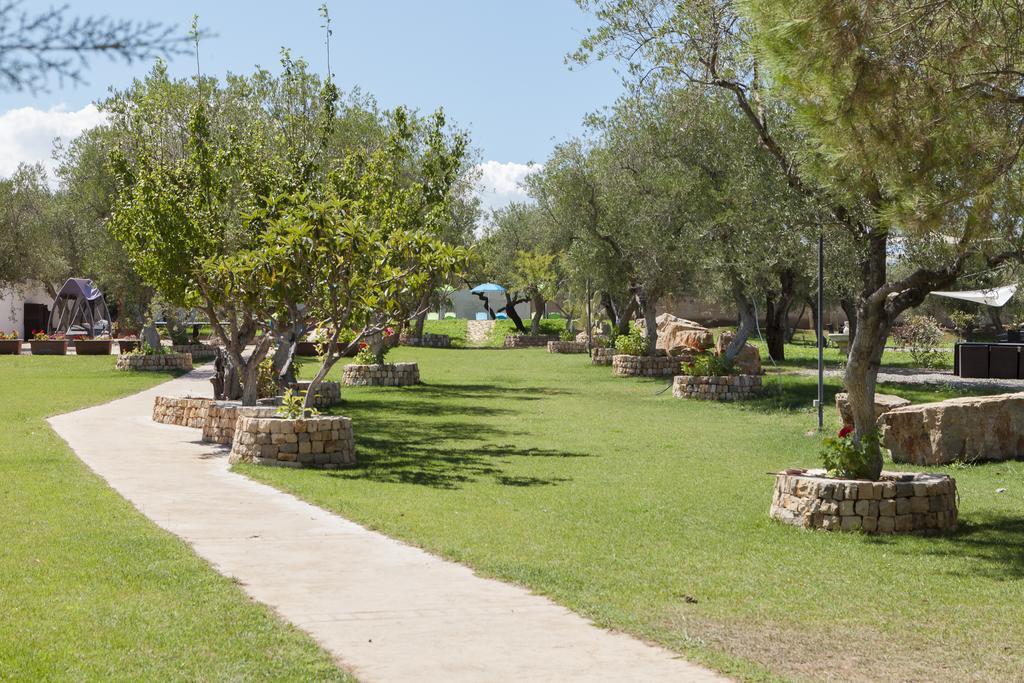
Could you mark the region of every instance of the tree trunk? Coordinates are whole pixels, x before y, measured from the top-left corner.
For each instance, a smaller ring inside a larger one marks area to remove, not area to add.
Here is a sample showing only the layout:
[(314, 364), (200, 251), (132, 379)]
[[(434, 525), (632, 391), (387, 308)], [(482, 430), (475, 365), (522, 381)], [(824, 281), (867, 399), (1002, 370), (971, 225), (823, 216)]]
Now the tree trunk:
[[(852, 339), (845, 375), (845, 383), (855, 427), (855, 440), (858, 444), (867, 435), (876, 431), (876, 420), (874, 404), (877, 377), (886, 340), (892, 326), (885, 313), (883, 305), (864, 300), (857, 309), (857, 335)], [(870, 459), (868, 477), (877, 479), (882, 469), (884, 459), (877, 443), (872, 442), (868, 444)]]
[(840, 299), (840, 306), (847, 318), (849, 329), (849, 340), (852, 347), (852, 342), (856, 335), (857, 329), (857, 307), (854, 301), (848, 298)]
[(521, 318), (515, 308), (515, 306), (526, 301), (526, 299), (514, 298), (506, 292), (506, 304), (501, 310), (505, 312), (515, 325), (517, 331), (522, 334), (527, 334), (527, 330)]
[(630, 331), (630, 325), (637, 310), (637, 301), (635, 297), (631, 296), (624, 307), (620, 310), (618, 322), (616, 327), (618, 334), (628, 334)]
[(532, 313), (530, 335), (538, 335), (540, 332), (540, 324), (545, 312), (545, 307), (546, 303), (544, 298), (540, 293), (535, 293), (531, 298), (531, 305), (533, 309)]
[(418, 313), (415, 320), (414, 337), (419, 338), (423, 338), (424, 327), (429, 306), (432, 289), (431, 287), (427, 287), (420, 299), (419, 304), (417, 309)]
[(618, 321), (619, 317), (610, 294), (606, 292), (601, 292), (600, 299), (601, 306), (604, 308), (612, 329), (618, 329)]
[(736, 334), (724, 351), (724, 355), (729, 361), (733, 361), (744, 347), (750, 335), (756, 328), (756, 314), (753, 302), (746, 294), (742, 283), (738, 278), (734, 278), (732, 286), (733, 296), (737, 309), (739, 322)]
[(643, 286), (637, 285), (634, 288), (636, 302), (643, 314), (645, 322), (645, 332), (648, 344), (648, 356), (653, 357), (657, 355), (657, 343), (658, 335), (655, 304)]
[(788, 319), (792, 304), (796, 278), (794, 273), (788, 269), (779, 272), (779, 292), (768, 294), (766, 302), (765, 319), (765, 339), (769, 356), (776, 362), (784, 361), (786, 337), (789, 321)]

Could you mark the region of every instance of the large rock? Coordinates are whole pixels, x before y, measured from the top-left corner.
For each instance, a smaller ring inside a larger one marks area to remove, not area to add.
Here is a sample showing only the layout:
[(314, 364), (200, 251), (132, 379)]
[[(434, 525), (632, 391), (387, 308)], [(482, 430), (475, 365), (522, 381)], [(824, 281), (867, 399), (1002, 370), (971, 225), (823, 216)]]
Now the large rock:
[[(763, 372), (760, 358), (759, 349), (747, 342), (733, 361), (742, 374), (759, 375)], [(722, 355), (725, 350), (735, 337), (735, 333), (728, 331), (723, 331), (719, 336), (714, 348), (716, 355)]]
[[(881, 415), (895, 409), (911, 405), (909, 400), (893, 395), (876, 393), (874, 401), (875, 417), (876, 423)], [(840, 418), (844, 426), (853, 426), (854, 423), (852, 411), (849, 404), (848, 393), (840, 393), (835, 396), (836, 407)]]
[(883, 445), (890, 450), (894, 461), (923, 465), (941, 465), (959, 461), (990, 460), (1004, 460), (1024, 457), (1024, 392), (991, 396), (958, 398), (934, 403), (907, 406), (890, 410), (879, 418)]
[[(711, 331), (697, 323), (665, 313), (656, 318), (658, 335), (657, 348), (665, 351), (670, 355), (677, 356), (689, 351), (702, 351), (711, 347), (713, 343), (713, 336)], [(641, 330), (645, 330), (645, 322), (641, 319), (638, 324)]]

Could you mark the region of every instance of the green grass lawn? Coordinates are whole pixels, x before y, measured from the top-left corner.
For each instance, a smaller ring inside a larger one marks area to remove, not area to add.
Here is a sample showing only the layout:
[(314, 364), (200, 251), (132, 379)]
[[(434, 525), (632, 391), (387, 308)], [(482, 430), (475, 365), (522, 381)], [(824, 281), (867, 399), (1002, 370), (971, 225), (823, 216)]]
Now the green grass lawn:
[[(345, 389), (341, 413), (353, 417), (360, 467), (348, 471), (326, 472), (242, 466), (243, 472), (359, 522), (476, 568), (480, 573), (525, 585), (604, 625), (654, 641), (744, 679), (1007, 680), (1024, 669), (1024, 462), (944, 468), (960, 482), (961, 531), (942, 537), (883, 537), (803, 531), (768, 520), (773, 471), (787, 466), (817, 466), (818, 437), (806, 435), (814, 427), (814, 378), (787, 374), (772, 380), (767, 398), (745, 405), (679, 401), (664, 391), (666, 382), (613, 378), (608, 367), (591, 367), (586, 357), (531, 350), (479, 354), (461, 351), (399, 348), (391, 358), (420, 361), (424, 385), (415, 388)], [(951, 395), (949, 391), (917, 389), (903, 392), (916, 401)], [(838, 380), (829, 380), (829, 400), (838, 389)], [(829, 429), (837, 427), (830, 407)]]
[(231, 581), (219, 575), (181, 541), (157, 528), (83, 465), (45, 422), (44, 418), (146, 389), (171, 375), (151, 373), (126, 373), (114, 371), (114, 357), (61, 357), (1, 356), (0, 361), (0, 498), (3, 502), (0, 547), (0, 680), (208, 680), (352, 680), (306, 635), (278, 620), (269, 610), (249, 600)]
[[(435, 334), (445, 334), (451, 337), (452, 346), (456, 348), (470, 347), (479, 348), (503, 348), (506, 336), (515, 332), (515, 325), (510, 319), (496, 320), (491, 333), (485, 342), (472, 344), (467, 341), (467, 320), (461, 319), (449, 319), (434, 321), (425, 321), (424, 332)], [(540, 326), (540, 333), (557, 335), (566, 328), (566, 323), (565, 319), (542, 319)], [(525, 318), (524, 324), (529, 330), (530, 320)]]

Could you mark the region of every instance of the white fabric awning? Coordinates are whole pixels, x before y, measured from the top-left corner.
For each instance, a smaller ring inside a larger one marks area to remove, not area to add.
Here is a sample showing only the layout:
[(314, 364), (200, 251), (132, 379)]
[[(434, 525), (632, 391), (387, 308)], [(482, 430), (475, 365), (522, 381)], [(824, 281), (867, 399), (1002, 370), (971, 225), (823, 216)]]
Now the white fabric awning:
[(1018, 285), (1009, 285), (1001, 287), (981, 290), (964, 291), (954, 292), (943, 292), (937, 291), (931, 293), (937, 296), (945, 297), (978, 303), (994, 307), (1002, 307), (1010, 300), (1017, 290)]

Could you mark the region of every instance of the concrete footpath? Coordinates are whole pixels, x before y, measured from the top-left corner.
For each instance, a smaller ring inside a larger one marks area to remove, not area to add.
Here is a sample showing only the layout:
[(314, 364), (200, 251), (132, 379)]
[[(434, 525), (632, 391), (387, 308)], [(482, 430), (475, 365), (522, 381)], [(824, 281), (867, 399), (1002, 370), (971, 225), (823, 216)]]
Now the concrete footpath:
[(210, 395), (209, 368), (201, 368), (187, 375), (125, 399), (49, 419), (50, 424), (88, 466), (155, 523), (186, 541), (220, 573), (236, 579), (246, 593), (308, 633), (362, 681), (402, 682), (409, 681), (721, 681), (725, 678), (629, 636), (600, 629), (574, 613), (520, 587), (478, 577), (471, 570), (369, 530), (277, 490), (228, 471), (226, 448), (201, 443), (198, 430), (155, 423), (150, 420), (154, 396)]

